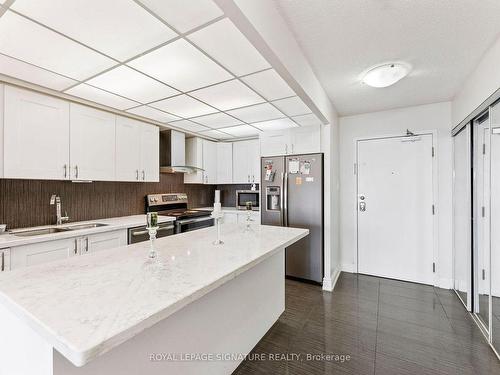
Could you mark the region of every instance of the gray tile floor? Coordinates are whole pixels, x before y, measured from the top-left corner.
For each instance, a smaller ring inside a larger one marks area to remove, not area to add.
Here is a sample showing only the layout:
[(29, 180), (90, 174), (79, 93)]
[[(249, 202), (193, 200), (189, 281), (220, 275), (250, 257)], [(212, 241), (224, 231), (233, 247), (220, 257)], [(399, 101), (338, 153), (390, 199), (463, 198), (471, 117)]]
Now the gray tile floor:
[[(492, 352), (479, 330), (453, 292), (428, 286), (342, 272), (333, 293), (322, 292), (320, 287), (288, 280), (286, 282), (286, 310), (278, 321), (252, 351), (252, 355), (261, 354), (261, 359), (247, 360), (239, 366), (233, 375), (256, 374), (379, 374), (383, 375), (402, 374), (500, 374), (500, 362)], [(308, 358), (308, 354), (313, 355), (329, 354), (350, 356), (350, 360), (341, 361), (338, 357), (327, 361)], [(270, 360), (269, 354), (289, 354), (288, 359)], [(301, 356), (292, 358), (291, 354)]]

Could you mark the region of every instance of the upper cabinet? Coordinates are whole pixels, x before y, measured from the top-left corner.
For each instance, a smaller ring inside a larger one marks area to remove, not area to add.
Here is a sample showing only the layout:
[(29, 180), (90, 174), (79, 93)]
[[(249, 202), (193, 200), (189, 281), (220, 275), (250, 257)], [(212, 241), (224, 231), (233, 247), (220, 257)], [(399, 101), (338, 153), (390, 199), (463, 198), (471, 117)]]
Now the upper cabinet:
[(116, 181), (134, 181), (159, 182), (159, 128), (153, 125), (145, 124), (135, 120), (117, 115), (116, 120)]
[(204, 173), (203, 171), (204, 179), (204, 184), (214, 184), (218, 183), (217, 178), (217, 149), (216, 142), (211, 141), (203, 139), (203, 165)]
[(70, 178), (74, 180), (90, 180), (111, 181), (115, 180), (115, 122), (116, 116), (110, 113), (102, 111), (85, 106), (72, 103), (70, 105), (70, 161), (71, 167)]
[(321, 146), (320, 125), (312, 125), (310, 126), (301, 127), (269, 132), (265, 132), (260, 135), (260, 148), (261, 156), (272, 156), (296, 154), (304, 154), (321, 152)]
[(217, 183), (217, 149), (216, 142), (214, 142), (197, 137), (194, 137), (186, 139), (186, 166), (192, 166), (203, 169), (203, 171), (197, 171), (197, 172), (184, 175), (184, 183), (215, 184)]
[(259, 140), (248, 140), (246, 141), (233, 142), (233, 183), (239, 184), (254, 183), (260, 183), (260, 163)]
[(69, 102), (49, 96), (9, 86), (6, 86), (4, 96), (4, 178), (40, 179), (63, 180), (70, 178), (70, 149)]
[(233, 183), (233, 144), (229, 142), (219, 142), (216, 144), (217, 148), (217, 184), (229, 184)]

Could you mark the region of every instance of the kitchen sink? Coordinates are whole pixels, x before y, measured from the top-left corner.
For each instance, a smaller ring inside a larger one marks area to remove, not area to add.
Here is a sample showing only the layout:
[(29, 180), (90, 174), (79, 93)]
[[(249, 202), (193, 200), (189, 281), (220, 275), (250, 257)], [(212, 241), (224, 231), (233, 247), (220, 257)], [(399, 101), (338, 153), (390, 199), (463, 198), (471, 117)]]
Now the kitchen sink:
[(11, 231), (10, 233), (13, 235), (23, 237), (25, 237), (43, 235), (69, 231), (65, 228), (51, 228), (35, 229), (31, 230), (27, 230)]
[(72, 231), (72, 230), (76, 230), (89, 229), (107, 226), (109, 224), (95, 223), (91, 223), (87, 224), (79, 224), (67, 226), (60, 228), (60, 229)]

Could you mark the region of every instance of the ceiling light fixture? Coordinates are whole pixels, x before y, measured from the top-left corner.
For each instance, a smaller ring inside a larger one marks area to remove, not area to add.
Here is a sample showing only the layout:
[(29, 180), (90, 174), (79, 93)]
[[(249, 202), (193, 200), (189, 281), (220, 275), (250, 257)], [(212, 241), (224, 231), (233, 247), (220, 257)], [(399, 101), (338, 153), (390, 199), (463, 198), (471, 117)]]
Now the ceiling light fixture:
[(394, 84), (409, 74), (410, 68), (408, 65), (400, 63), (391, 63), (387, 64), (384, 64), (370, 69), (363, 75), (362, 82), (370, 86), (379, 88), (383, 87), (387, 87)]

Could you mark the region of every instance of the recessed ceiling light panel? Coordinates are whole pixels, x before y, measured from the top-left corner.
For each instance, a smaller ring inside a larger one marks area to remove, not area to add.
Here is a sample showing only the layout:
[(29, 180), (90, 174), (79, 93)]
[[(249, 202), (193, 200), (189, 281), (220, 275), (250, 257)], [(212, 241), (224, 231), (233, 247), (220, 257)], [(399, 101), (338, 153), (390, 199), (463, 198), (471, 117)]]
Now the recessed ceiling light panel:
[(362, 78), (362, 82), (370, 86), (378, 88), (387, 87), (394, 84), (409, 74), (410, 68), (407, 64), (399, 63), (390, 63), (388, 64), (384, 64), (370, 69), (364, 74)]

